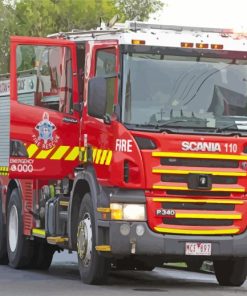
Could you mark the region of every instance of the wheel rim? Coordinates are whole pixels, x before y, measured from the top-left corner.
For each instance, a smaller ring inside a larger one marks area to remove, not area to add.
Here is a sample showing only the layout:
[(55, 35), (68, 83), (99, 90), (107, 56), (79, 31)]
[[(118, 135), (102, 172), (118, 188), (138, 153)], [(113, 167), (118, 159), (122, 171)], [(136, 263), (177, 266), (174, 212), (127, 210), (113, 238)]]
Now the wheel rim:
[(77, 240), (77, 245), (78, 255), (82, 262), (85, 267), (89, 266), (91, 260), (92, 252), (92, 225), (91, 221), (90, 216), (87, 212), (84, 216), (83, 220), (79, 223), (78, 227)]
[(18, 238), (18, 213), (17, 209), (15, 205), (13, 205), (10, 211), (9, 220), (8, 233), (9, 233), (8, 237), (10, 249), (13, 253), (16, 250)]

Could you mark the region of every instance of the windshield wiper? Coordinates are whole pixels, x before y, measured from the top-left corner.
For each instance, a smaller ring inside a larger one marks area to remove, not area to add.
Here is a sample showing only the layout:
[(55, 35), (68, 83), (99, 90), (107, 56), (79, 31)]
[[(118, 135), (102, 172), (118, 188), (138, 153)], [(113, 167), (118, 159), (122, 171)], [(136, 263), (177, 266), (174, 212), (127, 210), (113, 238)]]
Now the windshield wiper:
[[(124, 124), (128, 129), (139, 130), (156, 130), (161, 131), (161, 126), (160, 126), (157, 124), (136, 124), (128, 123), (124, 123)], [(173, 131), (169, 129), (162, 129), (162, 131), (171, 132)]]
[(171, 124), (185, 122), (187, 122), (187, 120), (183, 119), (175, 119), (173, 120), (169, 120), (165, 122), (157, 121), (157, 125), (158, 127), (162, 127), (169, 126)]
[(158, 121), (158, 127), (164, 127), (172, 125), (170, 124), (179, 123), (188, 123), (188, 125), (178, 126), (181, 127), (185, 127), (196, 128), (190, 125), (192, 123), (205, 123), (205, 125), (207, 124), (208, 120), (195, 117), (191, 117), (193, 118), (175, 118), (164, 122)]
[(127, 128), (132, 129), (160, 129), (160, 127), (156, 124), (141, 124), (135, 123), (137, 124), (133, 123), (124, 123), (126, 122), (123, 123)]
[(247, 131), (247, 122), (245, 123), (236, 123), (236, 122), (225, 126), (216, 128), (216, 132), (221, 132), (225, 130), (231, 129), (233, 127), (237, 127), (237, 128), (231, 130), (238, 131), (245, 130), (243, 129), (239, 129), (238, 130), (238, 126), (245, 126)]

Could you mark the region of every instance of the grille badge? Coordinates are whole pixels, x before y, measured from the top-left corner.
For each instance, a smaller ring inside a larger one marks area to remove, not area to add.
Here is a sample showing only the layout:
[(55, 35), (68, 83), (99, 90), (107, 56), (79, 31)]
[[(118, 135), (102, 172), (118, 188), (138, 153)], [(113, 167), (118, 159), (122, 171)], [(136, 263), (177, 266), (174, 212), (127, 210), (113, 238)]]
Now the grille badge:
[(193, 189), (210, 190), (212, 187), (212, 180), (211, 175), (207, 174), (189, 174), (188, 177), (188, 187), (189, 189)]
[(247, 161), (246, 163), (245, 161), (241, 163), (241, 165), (242, 169), (246, 170), (247, 168)]
[(176, 216), (176, 214), (175, 210), (171, 209), (166, 209), (160, 208), (162, 209), (157, 209), (156, 211), (156, 215), (159, 216), (168, 218), (172, 218)]

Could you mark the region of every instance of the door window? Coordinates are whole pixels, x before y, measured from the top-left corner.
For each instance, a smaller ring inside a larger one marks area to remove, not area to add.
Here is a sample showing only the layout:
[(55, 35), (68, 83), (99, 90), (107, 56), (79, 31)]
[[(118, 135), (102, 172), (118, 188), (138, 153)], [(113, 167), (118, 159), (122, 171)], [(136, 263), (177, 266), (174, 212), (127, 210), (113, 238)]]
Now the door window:
[(16, 59), (17, 67), (18, 101), (21, 103), (33, 106), (38, 106), (54, 110), (65, 113), (72, 113), (72, 72), (71, 53), (70, 49), (66, 47), (50, 46), (42, 46), (20, 45), (17, 48), (17, 55)]
[(116, 91), (116, 49), (114, 48), (107, 48), (105, 49), (101, 49), (97, 50), (96, 55), (96, 67), (95, 76), (98, 77), (103, 77), (108, 80), (107, 81), (107, 100), (106, 113), (110, 115), (113, 113), (114, 100), (114, 96)]

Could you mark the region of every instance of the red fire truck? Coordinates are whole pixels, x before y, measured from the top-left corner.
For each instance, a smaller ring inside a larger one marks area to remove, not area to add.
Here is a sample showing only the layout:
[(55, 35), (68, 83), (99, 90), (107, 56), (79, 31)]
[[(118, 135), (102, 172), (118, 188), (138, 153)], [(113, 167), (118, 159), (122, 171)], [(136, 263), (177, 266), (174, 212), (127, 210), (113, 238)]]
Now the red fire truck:
[(55, 34), (47, 38), (11, 37), (11, 54), (10, 77), (2, 76), (0, 81), (0, 260), (2, 264), (8, 263), (14, 268), (30, 268), (45, 269), (49, 267), (55, 250), (77, 251), (79, 270), (83, 282), (90, 284), (104, 283), (110, 269), (127, 269), (150, 270), (168, 261), (182, 261), (196, 263), (206, 260), (213, 261), (216, 278), (220, 285), (239, 286), (244, 283), (247, 271), (247, 52), (246, 36), (227, 29), (198, 28), (155, 25), (138, 22), (127, 22), (109, 27), (101, 27), (93, 31), (76, 31)]

